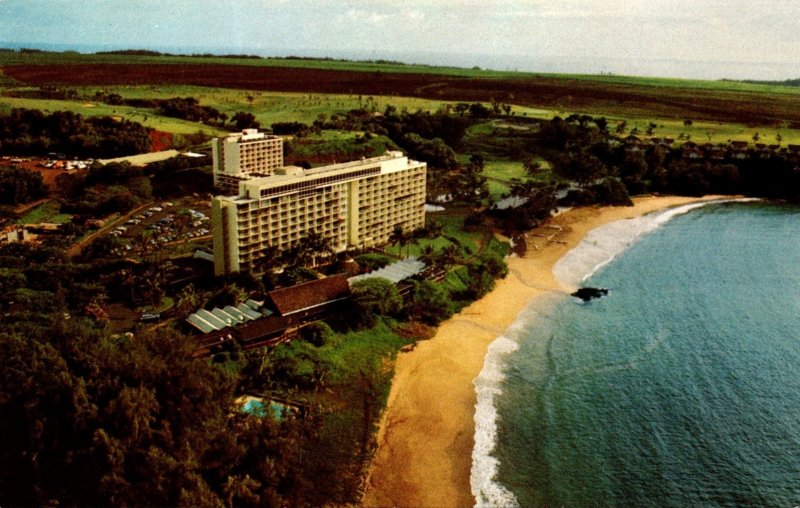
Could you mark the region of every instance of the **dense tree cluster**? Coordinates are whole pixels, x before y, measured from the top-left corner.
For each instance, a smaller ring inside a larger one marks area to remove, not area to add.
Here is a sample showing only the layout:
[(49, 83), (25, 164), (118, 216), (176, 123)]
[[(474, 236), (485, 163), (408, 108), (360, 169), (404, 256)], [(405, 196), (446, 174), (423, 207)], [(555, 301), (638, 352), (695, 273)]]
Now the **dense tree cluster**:
[(0, 115), (0, 150), (8, 154), (23, 154), (56, 152), (83, 158), (110, 158), (148, 152), (151, 142), (148, 130), (139, 123), (107, 117), (96, 117), (84, 118), (82, 115), (70, 112), (56, 112), (48, 114), (35, 110), (15, 108), (8, 114)]
[(296, 445), (313, 431), (311, 420), (259, 418), (241, 414), (231, 405), (238, 377), (201, 360), (192, 359), (185, 341), (169, 333), (141, 334), (131, 339), (114, 339), (84, 323), (72, 321), (50, 325), (37, 334), (0, 333), (0, 350), (4, 360), (0, 389), (0, 504), (11, 506), (65, 505), (70, 506), (303, 506), (304, 482), (300, 476), (302, 447)]
[(301, 122), (277, 122), (270, 125), (274, 135), (293, 135), (302, 137), (308, 134), (310, 130), (309, 126)]
[(127, 162), (103, 164), (94, 163), (86, 174), (64, 174), (59, 176), (58, 182), (61, 195), (62, 210), (68, 213), (99, 217), (118, 212), (125, 212), (133, 208), (138, 204), (152, 198), (152, 186), (149, 177), (144, 174), (142, 168), (134, 166)]
[(12, 204), (27, 203), (41, 198), (45, 196), (47, 192), (47, 188), (44, 182), (41, 174), (35, 171), (30, 171), (16, 167), (4, 167), (0, 166), (0, 204)]
[[(704, 151), (697, 148), (689, 158), (685, 147), (632, 142), (636, 148), (631, 150), (626, 139), (611, 143), (605, 119), (582, 115), (573, 115), (565, 119), (557, 118), (541, 124), (540, 141), (544, 150), (549, 150), (557, 174), (580, 186), (566, 195), (565, 204), (586, 204), (590, 203), (629, 204), (628, 194), (656, 192), (684, 195), (700, 195), (709, 193), (734, 194), (800, 199), (800, 174), (796, 170), (799, 162), (796, 156), (786, 152), (767, 152), (753, 148), (735, 153), (723, 150), (712, 157), (696, 156)], [(654, 123), (647, 130), (653, 130), (657, 127)]]
[(413, 158), (423, 161), (436, 168), (451, 168), (457, 166), (453, 147), (459, 146), (468, 128), (475, 119), (452, 114), (446, 109), (434, 112), (420, 110), (413, 112), (404, 110), (398, 111), (396, 107), (389, 105), (382, 114), (364, 109), (352, 110), (345, 114), (332, 114), (330, 118), (324, 117), (314, 122), (314, 127), (319, 128), (369, 132), (386, 135)]
[(180, 98), (182, 97), (174, 97), (174, 98), (158, 101), (158, 110), (160, 114), (171, 117), (178, 118), (193, 122), (205, 123), (224, 124), (229, 116), (210, 106), (201, 106), (199, 100), (192, 97)]

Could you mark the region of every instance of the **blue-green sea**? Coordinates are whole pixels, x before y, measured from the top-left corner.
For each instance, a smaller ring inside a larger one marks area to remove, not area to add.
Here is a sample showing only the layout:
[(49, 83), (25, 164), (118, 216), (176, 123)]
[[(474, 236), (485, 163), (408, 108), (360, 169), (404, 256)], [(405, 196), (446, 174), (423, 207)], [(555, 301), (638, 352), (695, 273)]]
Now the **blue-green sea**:
[(492, 344), (481, 376), (477, 379), (476, 446), (473, 456), (472, 487), (480, 506), (596, 507), (726, 506), (792, 507), (800, 504), (800, 207), (764, 202), (728, 202), (671, 210), (595, 230), (555, 268), (556, 275), (567, 284), (610, 288), (609, 296), (586, 303), (565, 294), (553, 293), (531, 305), (511, 329)]

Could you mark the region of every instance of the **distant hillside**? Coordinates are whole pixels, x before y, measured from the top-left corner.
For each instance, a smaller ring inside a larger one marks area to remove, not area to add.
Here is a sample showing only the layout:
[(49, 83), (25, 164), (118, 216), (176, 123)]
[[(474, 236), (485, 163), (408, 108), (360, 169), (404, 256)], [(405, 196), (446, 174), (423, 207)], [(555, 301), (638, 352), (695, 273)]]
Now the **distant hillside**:
[(800, 78), (795, 79), (791, 79), (782, 81), (768, 81), (746, 80), (742, 80), (743, 83), (763, 85), (777, 86), (800, 87)]

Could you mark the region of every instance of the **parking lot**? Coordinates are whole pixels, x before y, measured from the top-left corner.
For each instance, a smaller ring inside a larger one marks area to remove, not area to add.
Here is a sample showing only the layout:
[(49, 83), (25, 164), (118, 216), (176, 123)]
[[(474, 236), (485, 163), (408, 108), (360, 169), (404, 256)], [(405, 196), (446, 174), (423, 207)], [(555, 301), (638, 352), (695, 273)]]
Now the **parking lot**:
[(167, 251), (174, 250), (185, 244), (209, 243), (211, 237), (210, 214), (210, 204), (208, 200), (196, 198), (183, 198), (178, 200), (155, 203), (127, 219), (125, 222), (113, 228), (108, 234), (122, 240), (122, 245), (117, 253), (121, 255), (143, 255), (156, 250)]

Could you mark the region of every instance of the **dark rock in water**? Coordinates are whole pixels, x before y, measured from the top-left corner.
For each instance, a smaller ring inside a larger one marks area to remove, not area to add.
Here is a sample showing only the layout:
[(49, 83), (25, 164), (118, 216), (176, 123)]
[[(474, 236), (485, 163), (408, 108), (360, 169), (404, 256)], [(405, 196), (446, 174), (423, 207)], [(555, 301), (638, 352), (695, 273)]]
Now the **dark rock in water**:
[(579, 289), (572, 294), (572, 296), (582, 299), (584, 302), (589, 301), (593, 299), (608, 295), (609, 290), (605, 288), (599, 288), (585, 287)]

